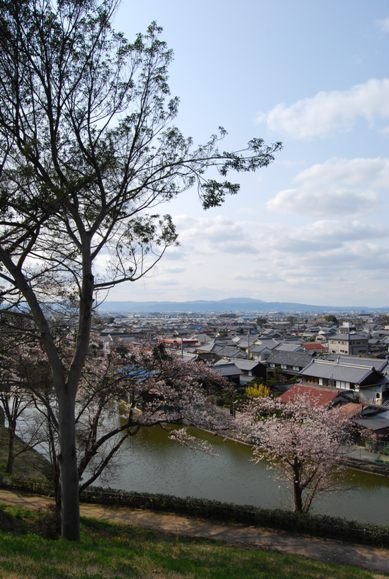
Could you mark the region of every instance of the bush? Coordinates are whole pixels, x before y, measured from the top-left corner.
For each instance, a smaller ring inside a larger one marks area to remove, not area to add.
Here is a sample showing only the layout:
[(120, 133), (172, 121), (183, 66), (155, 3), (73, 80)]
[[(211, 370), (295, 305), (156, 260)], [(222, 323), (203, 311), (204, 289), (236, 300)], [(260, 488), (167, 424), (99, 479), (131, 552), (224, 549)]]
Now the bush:
[(25, 477), (18, 476), (14, 475), (10, 476), (5, 476), (0, 476), (0, 487), (5, 489), (16, 490), (22, 491), (34, 494), (39, 494), (52, 497), (54, 495), (54, 491), (53, 486), (49, 483), (41, 479), (36, 479)]
[(108, 505), (115, 505), (169, 512), (225, 522), (230, 522), (267, 527), (293, 532), (328, 538), (335, 538), (347, 541), (389, 547), (389, 527), (360, 523), (340, 518), (319, 515), (301, 514), (279, 509), (263, 509), (247, 505), (240, 505), (190, 497), (183, 498), (160, 494), (132, 493), (94, 487), (83, 492), (80, 499), (85, 502), (93, 502)]
[[(264, 509), (248, 505), (239, 505), (212, 500), (189, 497), (184, 498), (161, 494), (141, 493), (95, 487), (91, 487), (80, 494), (82, 502), (152, 510), (162, 512), (172, 512), (178, 514), (203, 518), (223, 522), (228, 522), (244, 524), (283, 530), (293, 533), (305, 534), (385, 547), (389, 547), (389, 527), (385, 526), (366, 524), (335, 517), (307, 514), (278, 509)], [(14, 477), (12, 484), (0, 483), (3, 488), (17, 489), (28, 492), (53, 496), (53, 490), (49, 485), (42, 482), (19, 478), (17, 481)]]

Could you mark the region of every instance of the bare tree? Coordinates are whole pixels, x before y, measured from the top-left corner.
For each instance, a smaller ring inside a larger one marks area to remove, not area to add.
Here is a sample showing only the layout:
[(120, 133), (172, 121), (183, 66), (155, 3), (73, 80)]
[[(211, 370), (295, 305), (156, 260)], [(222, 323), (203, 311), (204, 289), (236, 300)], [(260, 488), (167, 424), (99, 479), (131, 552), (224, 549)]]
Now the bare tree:
[(20, 446), (18, 451), (15, 450), (16, 435), (17, 427), (20, 422), (20, 419), (26, 410), (31, 404), (31, 398), (28, 397), (25, 392), (21, 391), (18, 386), (10, 382), (9, 376), (5, 377), (3, 372), (0, 378), (0, 404), (7, 422), (8, 448), (5, 470), (6, 474), (12, 474), (14, 469), (14, 464), (15, 458), (25, 451), (33, 446), (36, 441), (35, 436), (29, 439), (24, 446)]
[[(92, 314), (98, 293), (124, 281), (135, 281), (147, 273), (163, 256), (167, 248), (176, 243), (177, 235), (171, 216), (157, 214), (155, 209), (192, 187), (196, 188), (204, 208), (220, 205), (228, 194), (236, 193), (240, 186), (227, 178), (230, 172), (254, 171), (269, 164), (281, 144), (266, 146), (261, 139), (251, 139), (247, 148), (238, 152), (220, 151), (219, 142), (226, 132), (222, 129), (203, 145), (195, 147), (191, 139), (183, 136), (173, 122), (177, 112), (178, 100), (169, 95), (168, 67), (173, 55), (159, 36), (161, 31), (154, 23), (132, 42), (111, 28), (110, 20), (118, 4), (118, 0), (0, 0), (0, 259), (3, 303), (26, 308), (33, 319), (50, 367), (58, 405), (59, 456), (62, 506), (62, 536), (68, 539), (79, 540), (79, 511), (75, 408), (77, 390), (88, 351)], [(73, 305), (77, 313), (74, 348), (70, 362), (62, 358), (55, 325), (46, 305), (65, 303)], [(107, 267), (96, 268), (100, 257)], [(213, 178), (207, 177), (207, 171), (212, 168)]]
[[(41, 434), (39, 424), (34, 421), (30, 421), (26, 416), (33, 403), (31, 392), (32, 382), (36, 376), (38, 363), (34, 360), (34, 369), (31, 373), (31, 358), (26, 358), (26, 352), (31, 341), (31, 325), (21, 316), (12, 314), (8, 312), (2, 312), (0, 320), (0, 406), (3, 410), (7, 425), (8, 450), (5, 471), (8, 475), (13, 473), (15, 459), (20, 455), (41, 443)], [(17, 431), (19, 435), (19, 443), (16, 450)]]

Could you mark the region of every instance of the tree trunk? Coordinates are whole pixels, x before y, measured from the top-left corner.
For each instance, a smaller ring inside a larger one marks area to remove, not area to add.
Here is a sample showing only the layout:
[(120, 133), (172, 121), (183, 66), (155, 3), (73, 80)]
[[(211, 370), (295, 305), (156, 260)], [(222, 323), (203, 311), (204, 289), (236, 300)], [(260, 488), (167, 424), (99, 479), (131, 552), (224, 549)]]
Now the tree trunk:
[(79, 488), (76, 447), (75, 412), (75, 403), (74, 396), (67, 384), (63, 388), (59, 401), (59, 433), (60, 453), (59, 457), (60, 471), (61, 499), (61, 536), (66, 539), (79, 542), (80, 536)]
[(300, 471), (301, 465), (297, 458), (295, 457), (293, 467), (293, 473), (294, 477), (293, 479), (294, 501), (294, 511), (300, 513), (304, 512), (303, 511), (302, 491), (301, 484), (301, 475)]
[(55, 517), (55, 528), (56, 536), (61, 536), (61, 523), (62, 519), (61, 512), (61, 495), (60, 478), (60, 474), (57, 463), (54, 468), (54, 482), (53, 480), (54, 485), (55, 505), (54, 515)]
[(7, 462), (6, 466), (5, 471), (8, 475), (13, 473), (14, 461), (14, 450), (15, 434), (15, 429), (10, 427), (8, 430), (8, 453)]

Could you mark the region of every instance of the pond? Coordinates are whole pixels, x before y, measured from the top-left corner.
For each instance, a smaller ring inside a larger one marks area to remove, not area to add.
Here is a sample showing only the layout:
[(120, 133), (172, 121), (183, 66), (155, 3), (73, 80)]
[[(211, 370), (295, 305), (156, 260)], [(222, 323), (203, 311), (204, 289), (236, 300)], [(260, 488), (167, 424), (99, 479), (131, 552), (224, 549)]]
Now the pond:
[[(196, 434), (213, 443), (216, 454), (210, 455), (194, 451), (179, 445), (168, 438), (168, 433), (159, 427), (144, 428), (135, 436), (128, 439), (122, 448), (119, 459), (120, 463), (113, 478), (109, 480), (109, 487), (131, 491), (168, 494), (183, 497), (190, 496), (258, 506), (266, 508), (291, 508), (291, 494), (284, 483), (277, 479), (275, 471), (267, 469), (265, 463), (256, 464), (251, 461), (251, 452), (247, 446), (230, 441), (225, 441), (218, 437), (202, 432)], [(339, 489), (322, 496), (314, 502), (313, 512), (343, 517), (360, 521), (381, 524), (389, 524), (389, 478), (347, 470), (339, 484)]]

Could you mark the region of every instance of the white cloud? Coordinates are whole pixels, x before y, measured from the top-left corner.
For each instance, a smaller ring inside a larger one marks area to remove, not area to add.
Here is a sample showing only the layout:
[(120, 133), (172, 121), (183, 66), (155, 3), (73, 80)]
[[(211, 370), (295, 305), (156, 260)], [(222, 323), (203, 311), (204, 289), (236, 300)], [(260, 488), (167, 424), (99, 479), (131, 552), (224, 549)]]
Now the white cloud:
[(382, 32), (388, 33), (389, 31), (389, 17), (387, 17), (377, 21), (377, 24), (379, 28)]
[(284, 133), (296, 138), (304, 138), (325, 135), (333, 131), (346, 130), (351, 129), (357, 119), (362, 117), (372, 125), (376, 119), (389, 119), (389, 78), (371, 79), (362, 84), (355, 85), (351, 89), (342, 91), (321, 91), (312, 97), (302, 99), (289, 106), (282, 103), (276, 105), (273, 109), (266, 113), (260, 113), (257, 118), (258, 122), (263, 122), (273, 131)]
[[(210, 229), (214, 234), (222, 224), (228, 229), (234, 221), (220, 217), (192, 220), (191, 236), (197, 235), (197, 244), (193, 243), (192, 237), (182, 241), (184, 247), (191, 246), (191, 250), (177, 262), (162, 262), (152, 274), (138, 284), (133, 284), (128, 291), (127, 300), (138, 291), (137, 299), (169, 299), (186, 300), (190, 297), (219, 299), (239, 295), (255, 297), (269, 301), (290, 301), (334, 305), (388, 305), (387, 290), (389, 263), (389, 229), (385, 223), (385, 216), (383, 211), (383, 222), (371, 223), (367, 217), (351, 218), (342, 215), (311, 221), (306, 224), (294, 225), (292, 220), (281, 228), (278, 224), (262, 224), (258, 228), (258, 221), (254, 216), (239, 227), (242, 237), (239, 248), (239, 238), (232, 240), (226, 239), (224, 246), (220, 235), (216, 246), (214, 238), (208, 236), (206, 232)], [(242, 250), (238, 255), (235, 249)]]
[(289, 189), (279, 192), (268, 204), (269, 209), (291, 212), (297, 212), (319, 216), (326, 215), (330, 215), (334, 213), (341, 214), (350, 214), (368, 210), (370, 205), (376, 201), (376, 196), (371, 192), (348, 192), (343, 190), (331, 191), (319, 191)]
[(275, 211), (294, 212), (302, 215), (307, 214), (322, 218), (331, 217), (335, 215), (360, 215), (372, 211), (377, 207), (380, 193), (389, 193), (389, 158), (357, 158), (355, 159), (333, 159), (320, 164), (315, 164), (297, 174), (294, 180), (295, 187), (278, 192), (267, 204), (268, 208)]
[[(154, 299), (185, 300), (196, 297), (200, 299), (222, 298), (240, 295), (259, 298), (268, 301), (290, 301), (336, 305), (387, 305), (387, 286), (389, 266), (389, 228), (386, 224), (384, 205), (379, 203), (379, 220), (373, 212), (354, 215), (338, 212), (315, 219), (310, 212), (305, 221), (300, 212), (298, 225), (289, 217), (283, 224), (264, 221), (264, 216), (252, 213), (242, 221), (222, 215), (205, 215), (188, 219), (184, 216), (178, 216), (181, 246), (171, 250), (176, 259), (162, 261), (151, 274), (127, 290), (127, 299)], [(376, 199), (384, 185), (389, 186), (387, 160), (381, 159), (336, 160), (309, 168), (299, 173), (296, 179), (296, 188), (308, 187), (306, 201), (312, 193), (309, 187), (316, 191), (323, 182), (325, 190), (337, 181), (360, 193), (369, 181)]]
[[(265, 271), (276, 272), (280, 280), (270, 279), (275, 295), (279, 296), (285, 290), (289, 300), (294, 295), (296, 301), (345, 305), (368, 305), (376, 293), (382, 304), (387, 303), (383, 279), (387, 281), (389, 265), (389, 240), (383, 238), (378, 242), (364, 240), (353, 240), (353, 231), (348, 242), (345, 235), (338, 239), (335, 235), (332, 245), (324, 238), (322, 246), (316, 238), (308, 239), (306, 230), (302, 232), (301, 245), (297, 244), (299, 237), (295, 232), (294, 244), (289, 242), (293, 237), (293, 232), (289, 231), (286, 236), (280, 236), (266, 251), (265, 259), (252, 274), (257, 274), (260, 287), (269, 281)], [(348, 224), (343, 224), (346, 231)], [(310, 247), (313, 242), (314, 248)]]
[(380, 239), (388, 236), (388, 232), (387, 228), (367, 225), (357, 220), (347, 221), (325, 220), (315, 222), (306, 226), (287, 232), (277, 240), (277, 249), (284, 252), (297, 254), (300, 253), (308, 253), (326, 252), (343, 248), (351, 242), (369, 241), (373, 239)]
[(178, 219), (179, 223), (178, 229), (180, 242), (184, 248), (193, 245), (197, 254), (202, 253), (213, 253), (217, 252), (238, 254), (236, 253), (246, 254), (254, 251), (249, 238), (242, 224), (238, 224), (233, 220), (218, 216), (199, 219), (191, 219), (189, 226), (183, 227), (185, 220), (181, 217)]

